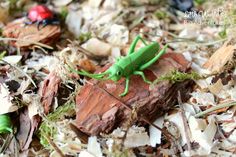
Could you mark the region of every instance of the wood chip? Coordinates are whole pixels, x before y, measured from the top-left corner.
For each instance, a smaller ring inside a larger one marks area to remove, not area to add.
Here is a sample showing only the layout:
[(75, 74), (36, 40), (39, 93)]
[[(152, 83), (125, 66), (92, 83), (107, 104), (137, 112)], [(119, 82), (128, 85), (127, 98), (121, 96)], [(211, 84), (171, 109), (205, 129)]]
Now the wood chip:
[(48, 25), (42, 28), (42, 25), (38, 31), (38, 29), (36, 24), (27, 25), (23, 24), (25, 23), (25, 18), (20, 18), (22, 19), (18, 19), (12, 22), (7, 24), (6, 27), (4, 27), (3, 31), (3, 35), (6, 37), (18, 39), (17, 41), (12, 41), (9, 43), (16, 47), (27, 48), (29, 48), (33, 46), (35, 42), (39, 42), (41, 43), (50, 45), (51, 44), (59, 37), (61, 31), (59, 25)]
[(217, 50), (203, 66), (205, 68), (209, 70), (213, 73), (214, 72), (220, 72), (223, 68), (225, 64), (233, 58), (234, 50), (235, 50), (235, 46), (231, 45), (228, 45), (228, 41), (226, 42), (225, 42), (223, 46)]

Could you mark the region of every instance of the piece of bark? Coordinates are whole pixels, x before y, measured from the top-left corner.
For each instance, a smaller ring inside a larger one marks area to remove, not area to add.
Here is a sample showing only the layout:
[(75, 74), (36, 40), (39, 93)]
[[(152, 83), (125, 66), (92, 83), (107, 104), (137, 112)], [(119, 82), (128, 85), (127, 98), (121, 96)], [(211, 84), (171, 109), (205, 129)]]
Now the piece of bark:
[(39, 42), (45, 44), (51, 45), (60, 35), (61, 30), (59, 25), (48, 25), (42, 28), (42, 25), (40, 25), (40, 29), (38, 29), (36, 24), (26, 25), (25, 24), (25, 18), (21, 18), (7, 24), (3, 29), (3, 35), (6, 37), (18, 39), (17, 41), (11, 41), (10, 43), (12, 46), (24, 48), (29, 48), (33, 46), (35, 42)]
[(51, 72), (44, 81), (41, 90), (40, 88), (41, 97), (41, 101), (44, 109), (44, 113), (47, 114), (48, 114), (51, 109), (53, 102), (54, 99), (58, 92), (58, 89), (61, 82), (61, 78), (59, 76), (58, 77), (56, 73), (52, 72)]
[[(157, 117), (162, 115), (177, 102), (177, 92), (181, 90), (183, 101), (187, 94), (191, 90), (193, 83), (192, 81), (188, 80), (181, 83), (172, 84), (170, 81), (163, 81), (159, 83), (152, 87), (147, 84), (143, 80), (140, 76), (133, 75), (130, 80), (129, 93), (124, 97), (119, 97), (119, 94), (123, 92), (125, 87), (125, 79), (122, 79), (116, 83), (110, 80), (104, 81), (98, 81), (93, 79), (81, 89), (76, 98), (77, 110), (77, 118), (76, 116), (77, 127), (82, 131), (90, 135), (97, 135), (101, 132), (110, 132), (116, 127), (120, 126), (129, 119), (131, 111), (121, 103), (121, 101), (130, 107), (136, 106), (137, 110), (138, 117), (143, 115), (147, 119), (151, 121), (155, 120)], [(167, 74), (174, 70), (179, 70), (184, 72), (188, 71), (190, 67), (190, 63), (186, 61), (183, 55), (174, 53), (167, 53), (156, 63), (146, 70), (144, 71), (145, 75), (148, 79), (152, 81), (158, 77)], [(100, 71), (103, 71), (109, 67), (107, 66)], [(114, 96), (120, 100), (115, 99), (113, 96)]]

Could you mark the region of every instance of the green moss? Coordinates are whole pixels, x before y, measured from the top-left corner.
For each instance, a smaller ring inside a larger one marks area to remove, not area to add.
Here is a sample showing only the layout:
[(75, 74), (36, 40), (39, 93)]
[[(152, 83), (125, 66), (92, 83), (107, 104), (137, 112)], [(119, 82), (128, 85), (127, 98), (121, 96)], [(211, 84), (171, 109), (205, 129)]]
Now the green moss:
[(155, 11), (154, 15), (159, 19), (165, 19), (167, 17), (167, 13), (164, 11), (159, 10)]
[(49, 142), (48, 143), (47, 137), (51, 137), (52, 138), (56, 135), (57, 135), (58, 130), (57, 129), (57, 125), (56, 127), (55, 122), (57, 122), (66, 118), (66, 117), (70, 117), (74, 115), (75, 115), (75, 103), (70, 101), (64, 105), (57, 108), (57, 110), (52, 113), (51, 113), (45, 118), (40, 126), (39, 130), (38, 135), (40, 139), (40, 142), (45, 148), (50, 149), (51, 149)]
[(176, 70), (174, 71), (173, 71), (170, 73), (162, 76), (156, 79), (153, 83), (154, 84), (158, 83), (162, 81), (168, 80), (172, 82), (173, 83), (179, 82), (183, 82), (185, 80), (189, 79), (194, 80), (199, 79), (202, 77), (197, 73), (196, 72), (186, 73), (180, 72)]
[(2, 51), (4, 52), (0, 53), (0, 60), (2, 60), (4, 56), (5, 56), (7, 52), (6, 51)]
[(198, 5), (196, 6), (201, 5), (205, 2), (207, 1), (205, 0), (194, 0), (195, 5)]
[(220, 32), (218, 34), (220, 37), (221, 38), (223, 39), (227, 37), (227, 35), (226, 28), (225, 28)]
[(9, 11), (10, 15), (12, 15), (16, 13), (21, 13), (23, 11), (23, 7), (17, 7), (17, 4), (18, 0), (8, 0), (9, 4), (10, 8), (9, 6)]
[(65, 20), (68, 14), (68, 8), (65, 6), (61, 8), (60, 14), (62, 19)]
[(84, 42), (88, 40), (92, 37), (92, 34), (89, 32), (85, 33), (81, 33), (79, 37), (78, 38), (79, 41), (83, 43)]

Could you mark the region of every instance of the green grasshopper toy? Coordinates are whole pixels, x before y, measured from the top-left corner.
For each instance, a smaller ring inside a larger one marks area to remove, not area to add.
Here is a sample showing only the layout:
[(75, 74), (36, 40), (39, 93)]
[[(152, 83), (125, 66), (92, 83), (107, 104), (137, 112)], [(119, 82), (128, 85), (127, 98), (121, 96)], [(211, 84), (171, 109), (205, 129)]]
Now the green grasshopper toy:
[[(125, 77), (126, 81), (125, 89), (123, 93), (119, 96), (124, 96), (128, 93), (130, 77), (132, 75), (140, 75), (146, 83), (151, 84), (152, 82), (146, 79), (145, 74), (144, 76), (143, 70), (147, 68), (157, 61), (165, 52), (167, 45), (157, 54), (157, 53), (160, 48), (159, 44), (156, 42), (152, 42), (152, 43), (148, 45), (140, 36), (137, 36), (131, 44), (130, 48), (128, 52), (127, 56), (117, 59), (116, 63), (113, 64), (109, 69), (102, 73), (98, 74), (91, 74), (83, 70), (81, 71), (76, 71), (78, 74), (93, 78), (100, 80), (106, 80), (110, 79), (116, 82), (122, 78), (123, 77)], [(144, 43), (145, 47), (140, 48), (139, 50), (135, 52), (136, 43), (140, 40)]]

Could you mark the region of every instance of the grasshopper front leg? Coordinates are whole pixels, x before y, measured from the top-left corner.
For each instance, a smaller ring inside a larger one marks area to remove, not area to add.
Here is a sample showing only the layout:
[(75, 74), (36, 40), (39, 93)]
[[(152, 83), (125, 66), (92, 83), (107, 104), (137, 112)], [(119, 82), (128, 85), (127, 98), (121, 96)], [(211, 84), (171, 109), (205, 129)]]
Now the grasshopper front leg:
[(125, 89), (123, 93), (118, 96), (124, 97), (122, 96), (125, 96), (128, 92), (129, 86), (129, 82), (130, 78), (131, 77), (127, 76), (126, 79)]

